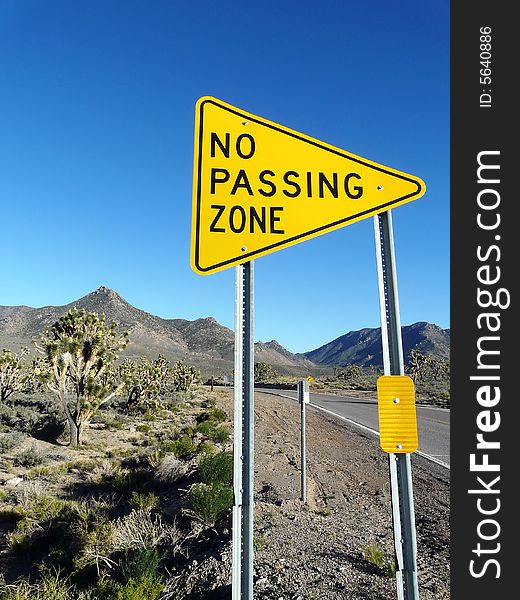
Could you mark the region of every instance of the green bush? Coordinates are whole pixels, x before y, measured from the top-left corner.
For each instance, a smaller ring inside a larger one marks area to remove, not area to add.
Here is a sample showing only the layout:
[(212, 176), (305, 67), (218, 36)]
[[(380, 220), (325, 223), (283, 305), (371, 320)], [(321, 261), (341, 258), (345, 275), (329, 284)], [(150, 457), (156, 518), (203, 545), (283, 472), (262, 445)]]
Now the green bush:
[(133, 551), (126, 551), (121, 564), (122, 573), (125, 580), (132, 580), (137, 581), (149, 578), (153, 579), (157, 577), (158, 572), (162, 559), (156, 547), (152, 547)]
[(394, 577), (396, 569), (394, 562), (392, 560), (388, 559), (384, 551), (377, 545), (373, 544), (362, 548), (362, 553), (365, 560), (369, 563), (377, 568), (381, 573), (383, 575), (387, 577)]
[(211, 437), (212, 440), (217, 443), (224, 444), (229, 440), (230, 432), (226, 426), (222, 425), (215, 428)]
[(210, 455), (216, 454), (218, 451), (217, 447), (211, 442), (207, 441), (204, 441), (199, 444), (197, 451), (201, 454)]
[(197, 446), (191, 437), (187, 435), (183, 435), (177, 440), (173, 441), (173, 452), (177, 458), (185, 458), (197, 451)]
[(220, 516), (232, 507), (233, 503), (233, 490), (227, 485), (218, 483), (212, 484), (199, 483), (192, 486), (189, 493), (189, 498), (191, 509), (189, 513), (209, 527), (213, 527)]
[(214, 422), (210, 420), (205, 420), (207, 421), (203, 421), (197, 425), (196, 430), (198, 432), (202, 434), (207, 437), (211, 437), (213, 434), (215, 427), (215, 422)]
[(136, 427), (136, 431), (143, 433), (149, 433), (151, 430), (152, 429), (151, 425), (144, 423), (146, 424), (140, 424)]
[(27, 468), (38, 466), (44, 463), (45, 458), (34, 446), (22, 452), (14, 457), (13, 461), (15, 465)]
[(130, 503), (134, 508), (144, 510), (151, 510), (157, 507), (159, 503), (159, 498), (156, 494), (152, 493), (140, 493), (133, 491), (131, 495)]
[(158, 600), (162, 593), (164, 588), (164, 584), (162, 580), (156, 577), (147, 576), (138, 580), (132, 579), (124, 583), (120, 583), (111, 581), (103, 581), (98, 584), (95, 596), (96, 600)]
[(95, 600), (88, 591), (80, 591), (71, 585), (68, 577), (62, 577), (59, 571), (53, 572), (45, 571), (40, 581), (32, 583), (25, 579), (18, 580), (17, 582), (4, 588), (0, 584), (0, 600)]
[(205, 421), (213, 421), (216, 423), (221, 423), (226, 420), (227, 416), (224, 410), (217, 407), (212, 407), (199, 414), (196, 419), (199, 424)]
[(198, 466), (198, 472), (203, 482), (210, 484), (212, 483), (231, 484), (233, 479), (233, 455), (229, 452), (222, 452), (215, 455), (206, 456), (202, 458)]
[(24, 441), (26, 436), (22, 432), (14, 431), (15, 432), (4, 433), (0, 438), (0, 452), (5, 452), (13, 449), (20, 446)]
[(75, 570), (79, 571), (91, 564), (95, 564), (99, 572), (100, 564), (104, 564), (104, 557), (107, 557), (111, 551), (113, 532), (113, 528), (111, 523), (103, 512), (98, 506), (91, 507), (83, 507), (78, 512), (69, 529), (71, 540), (69, 546), (70, 551), (73, 556), (73, 565)]
[(129, 496), (135, 491), (142, 492), (146, 485), (148, 475), (146, 471), (139, 470), (135, 471), (127, 469), (122, 469), (116, 473), (112, 481), (112, 485), (115, 489), (115, 490), (124, 495)]

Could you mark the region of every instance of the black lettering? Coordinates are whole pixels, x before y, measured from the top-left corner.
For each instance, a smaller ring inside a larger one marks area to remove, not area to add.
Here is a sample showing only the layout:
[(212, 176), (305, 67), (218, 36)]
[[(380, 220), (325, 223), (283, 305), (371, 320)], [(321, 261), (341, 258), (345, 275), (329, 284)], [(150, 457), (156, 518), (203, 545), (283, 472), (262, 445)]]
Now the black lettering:
[(265, 179), (265, 176), (268, 175), (272, 177), (276, 174), (270, 170), (263, 170), (259, 175), (260, 182), (267, 185), (271, 187), (270, 191), (266, 191), (260, 188), (258, 190), (259, 193), (264, 196), (267, 197), (273, 196), (276, 192), (276, 185), (271, 181)]
[(217, 223), (225, 209), (225, 206), (221, 205), (211, 205), (211, 208), (217, 210), (217, 213), (215, 217), (210, 226), (210, 232), (225, 232), (225, 228), (216, 227)]
[(250, 233), (254, 233), (254, 222), (255, 220), (263, 234), (266, 233), (266, 208), (261, 206), (261, 218), (255, 207), (251, 206), (250, 209)]
[(275, 211), (283, 211), (283, 207), (270, 207), (270, 232), (276, 234), (283, 234), (286, 232), (282, 229), (275, 229), (275, 223), (280, 221), (282, 219), (281, 218), (275, 215)]
[(232, 189), (231, 191), (231, 195), (235, 195), (238, 188), (243, 188), (247, 189), (249, 195), (251, 196), (253, 195), (253, 191), (251, 187), (246, 173), (244, 169), (240, 169)]
[(312, 197), (312, 174), (311, 172), (307, 172), (306, 174), (307, 186), (307, 197), (310, 198)]
[(294, 171), (289, 171), (284, 174), (283, 179), (285, 183), (295, 188), (295, 192), (290, 192), (286, 190), (282, 190), (284, 194), (289, 197), (295, 197), (299, 195), (301, 191), (300, 185), (296, 182), (289, 180), (289, 176), (300, 177), (298, 173)]
[[(254, 155), (255, 151), (255, 141), (253, 137), (249, 134), (242, 134), (237, 138), (236, 145), (236, 149), (237, 153), (241, 158), (245, 159), (249, 159)], [(249, 152), (248, 154), (242, 153), (241, 143), (243, 139), (248, 139), (250, 143)]]
[(332, 185), (324, 173), (320, 172), (318, 174), (319, 198), (324, 198), (324, 183), (334, 198), (338, 198), (338, 177), (337, 173), (332, 173), (333, 179)]
[[(226, 169), (212, 168), (211, 173), (211, 184), (210, 193), (215, 195), (215, 188), (217, 183), (224, 183), (228, 181), (230, 176), (229, 172)], [(217, 174), (223, 174), (223, 178), (217, 178)]]
[(221, 151), (227, 159), (230, 157), (230, 133), (225, 133), (225, 145), (223, 145), (217, 134), (215, 132), (211, 132), (211, 158), (215, 157), (215, 153), (216, 145), (218, 145)]
[[(246, 214), (244, 209), (240, 206), (233, 206), (230, 210), (229, 221), (230, 225), (230, 229), (235, 233), (240, 233), (244, 230), (246, 222)], [(234, 216), (236, 212), (239, 212), (241, 216), (241, 223), (239, 227), (235, 227)]]
[(360, 175), (356, 173), (350, 173), (345, 176), (344, 183), (344, 189), (347, 196), (352, 199), (357, 199), (361, 197), (363, 193), (363, 186), (354, 186), (355, 193), (351, 192), (349, 187), (349, 183), (351, 178), (361, 179)]

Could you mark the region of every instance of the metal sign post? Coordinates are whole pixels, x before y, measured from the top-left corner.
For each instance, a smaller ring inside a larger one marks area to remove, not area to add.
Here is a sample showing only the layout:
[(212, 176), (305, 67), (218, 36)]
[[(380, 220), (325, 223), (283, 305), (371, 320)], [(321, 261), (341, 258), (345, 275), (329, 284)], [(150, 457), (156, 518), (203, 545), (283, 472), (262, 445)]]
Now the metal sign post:
[(234, 500), (233, 512), (232, 589), (232, 600), (253, 600), (253, 504), (254, 482), (253, 460), (254, 444), (254, 356), (253, 333), (253, 261), (236, 266), (235, 295), (235, 362), (234, 385), (234, 463), (233, 478)]
[[(394, 537), (397, 566), (396, 572), (398, 600), (419, 600), (416, 559), (416, 537), (410, 455), (409, 453), (389, 453), (389, 459)], [(385, 375), (404, 375), (404, 366), (395, 261), (391, 210), (374, 216), (374, 221), (380, 305), (384, 371)]]
[(306, 405), (309, 401), (309, 381), (299, 381), (297, 385), (298, 395), (301, 411), (301, 498), (302, 502), (307, 502), (306, 472)]

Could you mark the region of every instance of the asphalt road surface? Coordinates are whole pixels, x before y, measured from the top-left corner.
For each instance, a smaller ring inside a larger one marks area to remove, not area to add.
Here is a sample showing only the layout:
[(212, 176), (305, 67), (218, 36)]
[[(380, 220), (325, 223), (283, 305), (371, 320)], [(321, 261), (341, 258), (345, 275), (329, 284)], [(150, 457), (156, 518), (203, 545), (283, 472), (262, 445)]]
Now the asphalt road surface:
[[(433, 461), (449, 468), (450, 462), (449, 448), (450, 442), (450, 409), (417, 405), (418, 430), (419, 444), (418, 454), (425, 455)], [(370, 430), (374, 435), (378, 435), (378, 425), (377, 400), (368, 398), (355, 398), (317, 393), (310, 393), (310, 402), (317, 410), (322, 409)], [(297, 392), (293, 390), (282, 390), (266, 388), (257, 388), (257, 392), (271, 393), (282, 396), (297, 399)]]

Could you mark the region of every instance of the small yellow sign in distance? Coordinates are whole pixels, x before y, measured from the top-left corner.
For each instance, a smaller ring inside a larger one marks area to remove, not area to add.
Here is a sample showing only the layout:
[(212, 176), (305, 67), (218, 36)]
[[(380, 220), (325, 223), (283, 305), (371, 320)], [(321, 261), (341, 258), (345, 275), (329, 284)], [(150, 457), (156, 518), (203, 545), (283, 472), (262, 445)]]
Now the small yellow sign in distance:
[(388, 453), (411, 453), (416, 451), (418, 447), (418, 434), (414, 386), (413, 381), (408, 376), (382, 376), (377, 380), (378, 410), (381, 448)]
[(331, 231), (418, 198), (424, 194), (425, 184), (421, 179), (357, 156), (308, 136), (249, 113), (212, 97), (203, 97), (196, 103), (191, 256), (191, 266), (198, 274), (209, 274), (253, 259)]
[(309, 375), (307, 378), (308, 383), (310, 384), (312, 383), (314, 379), (313, 377)]

